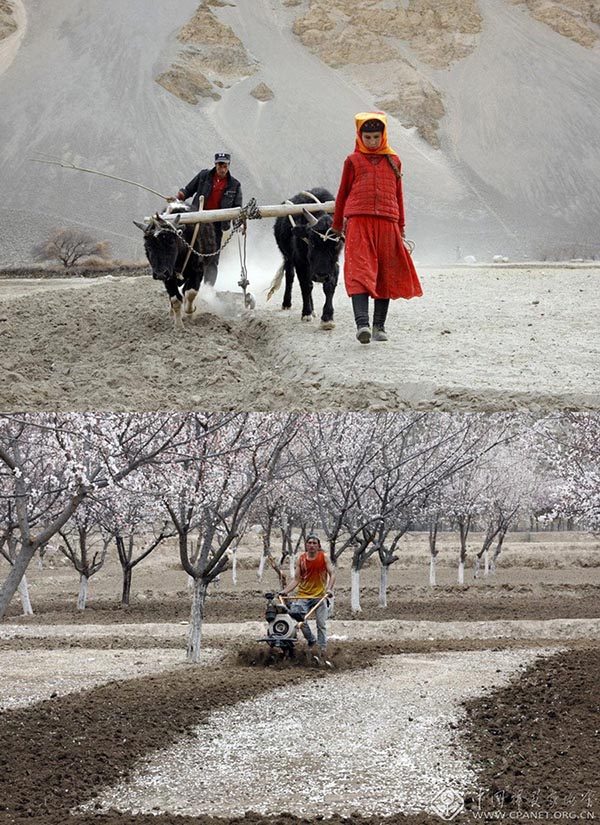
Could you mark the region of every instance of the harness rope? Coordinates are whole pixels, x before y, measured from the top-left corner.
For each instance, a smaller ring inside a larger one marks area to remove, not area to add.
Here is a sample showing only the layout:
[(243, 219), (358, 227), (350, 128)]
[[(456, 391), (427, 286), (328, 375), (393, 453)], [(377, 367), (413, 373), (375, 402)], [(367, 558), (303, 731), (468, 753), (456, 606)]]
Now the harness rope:
[(246, 261), (247, 239), (247, 235), (246, 231), (248, 219), (262, 219), (262, 215), (258, 206), (255, 198), (251, 198), (247, 205), (243, 207), (239, 217), (232, 224), (232, 236), (237, 230), (243, 237), (243, 239), (238, 236), (238, 249), (240, 260), (241, 273), (238, 285), (242, 290), (244, 298), (244, 306), (249, 307), (249, 301), (247, 291), (249, 281), (247, 275)]
[(247, 290), (249, 283), (246, 265), (246, 234), (247, 220), (263, 218), (255, 198), (251, 198), (246, 206), (241, 207), (240, 215), (232, 222), (232, 231), (218, 251), (208, 253), (202, 253), (193, 248), (199, 232), (200, 223), (196, 223), (191, 244), (186, 241), (177, 229), (169, 225), (163, 227), (163, 231), (169, 231), (178, 235), (183, 244), (187, 247), (188, 251), (181, 271), (177, 273), (177, 278), (182, 281), (184, 273), (192, 253), (200, 258), (211, 258), (220, 253), (227, 245), (236, 233), (243, 235), (243, 240), (238, 237), (238, 247), (240, 259), (241, 272), (238, 284), (243, 291), (244, 301), (244, 307), (249, 305)]
[(188, 251), (183, 265), (181, 269), (177, 274), (177, 278), (180, 280), (183, 280), (183, 275), (187, 266), (197, 238), (200, 226), (199, 222), (195, 227), (192, 238), (191, 245), (188, 245)]

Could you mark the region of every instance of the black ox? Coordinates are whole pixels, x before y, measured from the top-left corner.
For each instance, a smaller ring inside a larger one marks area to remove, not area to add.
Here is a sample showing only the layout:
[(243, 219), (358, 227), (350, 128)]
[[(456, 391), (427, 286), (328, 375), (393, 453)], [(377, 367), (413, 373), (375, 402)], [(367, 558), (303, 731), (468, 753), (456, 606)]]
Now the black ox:
[[(341, 238), (331, 232), (332, 216), (322, 211), (311, 213), (305, 210), (301, 216), (277, 218), (274, 229), (275, 239), (284, 259), (283, 263), (274, 280), (271, 293), (277, 288), (285, 273), (285, 290), (282, 305), (282, 309), (290, 309), (292, 304), (292, 291), (294, 272), (297, 274), (302, 294), (303, 302), (301, 320), (310, 321), (314, 315), (312, 292), (313, 283), (321, 283), (326, 298), (321, 318), (321, 329), (331, 329), (335, 326), (334, 319), (333, 296), (337, 285), (339, 269), (338, 259), (342, 246)], [(322, 202), (334, 200), (334, 196), (325, 188), (315, 188), (298, 194), (288, 201), (295, 204), (317, 201)]]
[[(171, 311), (176, 327), (182, 327), (181, 308), (183, 304), (186, 315), (192, 315), (195, 309), (194, 303), (204, 276), (205, 263), (211, 260), (206, 256), (218, 251), (213, 224), (179, 225), (180, 217), (176, 216), (173, 220), (166, 220), (157, 214), (147, 224), (135, 223), (144, 233), (144, 246), (154, 279), (163, 281), (170, 299)], [(205, 257), (200, 257), (196, 252)]]

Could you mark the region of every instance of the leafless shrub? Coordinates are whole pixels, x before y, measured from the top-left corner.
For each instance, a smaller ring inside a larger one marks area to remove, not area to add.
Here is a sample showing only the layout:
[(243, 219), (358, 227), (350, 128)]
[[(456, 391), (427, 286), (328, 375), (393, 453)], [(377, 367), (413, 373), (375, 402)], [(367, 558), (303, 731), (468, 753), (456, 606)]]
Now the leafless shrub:
[(88, 233), (76, 228), (54, 229), (47, 239), (35, 245), (31, 251), (35, 261), (60, 261), (66, 269), (71, 268), (83, 259), (92, 258), (105, 260), (110, 257), (109, 245), (107, 241), (98, 241)]

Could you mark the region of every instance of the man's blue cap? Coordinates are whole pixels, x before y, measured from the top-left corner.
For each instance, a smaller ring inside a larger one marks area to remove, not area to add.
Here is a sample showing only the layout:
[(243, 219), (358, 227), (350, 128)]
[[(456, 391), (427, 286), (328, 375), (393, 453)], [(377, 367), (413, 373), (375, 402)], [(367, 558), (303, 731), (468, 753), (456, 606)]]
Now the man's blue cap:
[(219, 152), (215, 154), (214, 163), (225, 163), (230, 164), (231, 160), (230, 154), (223, 152)]

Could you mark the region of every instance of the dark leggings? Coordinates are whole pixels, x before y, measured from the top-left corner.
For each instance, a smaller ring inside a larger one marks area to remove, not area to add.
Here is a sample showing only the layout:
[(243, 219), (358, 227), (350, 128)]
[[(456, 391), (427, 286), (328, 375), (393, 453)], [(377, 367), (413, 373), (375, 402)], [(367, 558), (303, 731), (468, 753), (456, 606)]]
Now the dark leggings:
[[(369, 296), (367, 292), (351, 296), (355, 320), (357, 328), (369, 326)], [(373, 326), (383, 330), (389, 308), (389, 299), (374, 299), (374, 303)]]

